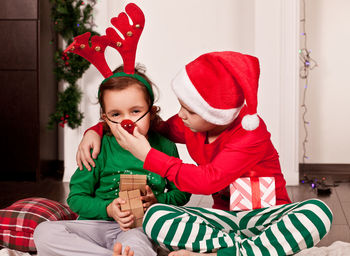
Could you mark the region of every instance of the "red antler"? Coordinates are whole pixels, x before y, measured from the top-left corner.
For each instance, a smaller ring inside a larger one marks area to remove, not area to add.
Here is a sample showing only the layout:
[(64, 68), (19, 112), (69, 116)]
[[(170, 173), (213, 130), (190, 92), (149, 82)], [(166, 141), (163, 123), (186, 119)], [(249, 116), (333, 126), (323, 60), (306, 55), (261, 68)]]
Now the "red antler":
[(124, 37), (124, 39), (121, 38), (113, 28), (108, 28), (105, 33), (110, 40), (109, 46), (113, 47), (119, 52), (122, 57), (124, 64), (124, 72), (128, 74), (134, 73), (136, 52), (138, 42), (144, 27), (145, 22), (145, 18), (143, 12), (136, 4), (130, 3), (125, 8), (126, 12), (129, 16), (133, 22), (133, 25), (129, 24), (128, 16), (124, 13), (120, 13), (117, 17), (111, 19), (111, 24), (115, 27), (121, 32)]
[(91, 39), (91, 48), (89, 45), (89, 40), (91, 33), (87, 32), (74, 38), (74, 42), (66, 48), (65, 52), (70, 51), (81, 56), (87, 60), (95, 66), (105, 78), (109, 77), (113, 74), (106, 62), (104, 54), (105, 50), (109, 43), (107, 39), (103, 36), (93, 36)]
[(123, 40), (113, 28), (108, 28), (106, 31), (106, 36), (93, 36), (91, 39), (91, 48), (89, 45), (90, 32), (85, 33), (74, 38), (74, 42), (66, 48), (65, 52), (70, 51), (83, 57), (95, 66), (105, 78), (110, 77), (113, 73), (106, 62), (104, 53), (107, 46), (110, 46), (116, 49), (122, 57), (124, 64), (124, 72), (128, 74), (134, 73), (136, 52), (138, 41), (141, 35), (144, 26), (145, 20), (143, 12), (137, 5), (130, 3), (125, 8), (126, 12), (133, 21), (132, 26), (129, 22), (127, 15), (123, 12), (116, 17), (111, 19), (111, 23), (120, 31), (124, 38)]

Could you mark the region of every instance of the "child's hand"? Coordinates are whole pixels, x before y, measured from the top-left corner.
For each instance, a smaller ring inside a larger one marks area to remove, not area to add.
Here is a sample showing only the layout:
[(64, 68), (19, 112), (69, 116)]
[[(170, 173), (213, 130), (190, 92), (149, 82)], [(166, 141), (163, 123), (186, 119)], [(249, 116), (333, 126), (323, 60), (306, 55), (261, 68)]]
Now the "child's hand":
[(91, 130), (90, 130), (85, 133), (81, 142), (78, 147), (78, 150), (76, 156), (76, 161), (78, 166), (80, 170), (83, 170), (83, 164), (90, 172), (91, 170), (91, 166), (95, 167), (95, 164), (91, 156), (90, 150), (93, 149), (92, 156), (95, 160), (96, 159), (100, 151), (101, 143), (101, 138), (95, 131)]
[(145, 196), (141, 196), (141, 201), (142, 199), (143, 203), (144, 212), (152, 205), (158, 202), (154, 194), (151, 189), (148, 185), (145, 186), (146, 194)]
[(114, 200), (107, 206), (107, 212), (108, 216), (114, 219), (119, 224), (121, 229), (124, 231), (130, 230), (134, 221), (134, 217), (131, 213), (130, 211), (121, 211), (120, 205), (125, 203), (124, 199), (118, 198)]
[(151, 147), (147, 139), (144, 135), (140, 134), (138, 130), (138, 129), (137, 125), (134, 130), (133, 135), (129, 134), (125, 129), (120, 126), (122, 125), (115, 125), (111, 130), (113, 134), (120, 146), (127, 150), (137, 158), (142, 161), (144, 162), (148, 153), (151, 149)]

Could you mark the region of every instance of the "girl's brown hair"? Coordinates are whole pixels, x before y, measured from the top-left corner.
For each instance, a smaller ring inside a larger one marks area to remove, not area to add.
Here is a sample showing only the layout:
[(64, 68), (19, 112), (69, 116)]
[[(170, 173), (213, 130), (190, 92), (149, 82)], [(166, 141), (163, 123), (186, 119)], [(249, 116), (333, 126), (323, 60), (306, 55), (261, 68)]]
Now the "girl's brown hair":
[[(132, 77), (113, 77), (100, 85), (99, 90), (98, 100), (101, 107), (100, 112), (100, 117), (103, 121), (102, 116), (105, 112), (104, 96), (106, 91), (111, 90), (122, 90), (127, 88), (132, 85), (137, 84), (139, 85), (139, 87), (143, 92), (150, 109), (151, 119), (150, 126), (150, 130), (155, 130), (161, 120), (161, 119), (158, 113), (160, 112), (160, 107), (152, 105), (151, 97), (145, 85), (140, 81)], [(135, 74), (136, 74), (142, 77), (154, 88), (158, 91), (158, 89), (145, 74), (145, 69), (142, 65), (138, 65), (135, 69)], [(105, 121), (103, 125), (105, 134), (111, 134), (110, 129)], [(113, 73), (123, 72), (123, 64), (113, 71)]]

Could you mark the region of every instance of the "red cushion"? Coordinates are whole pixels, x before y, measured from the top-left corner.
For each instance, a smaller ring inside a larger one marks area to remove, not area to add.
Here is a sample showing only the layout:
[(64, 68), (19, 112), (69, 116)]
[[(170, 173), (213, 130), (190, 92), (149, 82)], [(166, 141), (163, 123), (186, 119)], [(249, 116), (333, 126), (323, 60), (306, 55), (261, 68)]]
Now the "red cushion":
[(0, 210), (0, 246), (6, 247), (22, 251), (36, 251), (33, 239), (34, 230), (38, 224), (44, 221), (71, 220), (74, 220), (79, 216), (71, 211), (69, 207), (58, 202), (44, 198), (27, 198), (18, 201), (6, 208)]

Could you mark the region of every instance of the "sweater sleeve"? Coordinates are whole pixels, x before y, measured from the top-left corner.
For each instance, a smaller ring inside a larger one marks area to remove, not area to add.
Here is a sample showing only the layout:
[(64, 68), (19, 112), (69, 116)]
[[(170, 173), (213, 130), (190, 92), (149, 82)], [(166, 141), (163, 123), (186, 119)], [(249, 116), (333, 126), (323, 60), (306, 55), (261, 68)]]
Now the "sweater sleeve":
[(107, 214), (106, 207), (110, 204), (112, 200), (104, 200), (95, 196), (95, 192), (96, 186), (99, 181), (99, 166), (97, 161), (95, 161), (96, 167), (92, 167), (92, 171), (88, 171), (85, 167), (82, 171), (78, 168), (73, 175), (70, 182), (70, 192), (67, 201), (70, 208), (75, 212), (83, 219), (95, 219), (110, 220)]
[(157, 199), (159, 203), (176, 205), (176, 206), (180, 206), (184, 205), (189, 202), (191, 195), (190, 193), (180, 191), (175, 185), (174, 183), (167, 180), (167, 186), (168, 192), (161, 194), (157, 197)]
[(267, 143), (249, 141), (245, 141), (237, 146), (228, 145), (222, 149), (210, 163), (197, 166), (197, 165), (183, 163), (179, 158), (169, 156), (153, 148), (150, 151), (147, 156), (144, 164), (144, 168), (167, 178), (174, 183), (180, 190), (196, 194), (203, 194), (210, 195), (223, 189), (236, 179), (242, 176), (245, 172), (253, 167), (264, 158), (267, 150), (271, 150)]
[[(167, 192), (157, 195), (157, 199), (159, 203), (170, 204), (180, 206), (184, 205), (190, 200), (191, 194), (189, 193), (180, 191), (175, 185), (174, 183), (166, 179), (166, 184)], [(170, 156), (176, 157), (178, 158), (179, 157), (177, 149), (175, 144), (169, 141), (169, 145), (165, 153)]]
[(90, 130), (91, 130), (95, 131), (102, 139), (103, 133), (103, 122), (100, 122), (95, 125), (87, 129), (84, 133), (84, 136), (86, 132)]

